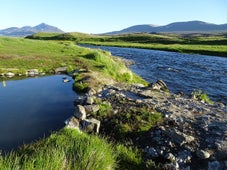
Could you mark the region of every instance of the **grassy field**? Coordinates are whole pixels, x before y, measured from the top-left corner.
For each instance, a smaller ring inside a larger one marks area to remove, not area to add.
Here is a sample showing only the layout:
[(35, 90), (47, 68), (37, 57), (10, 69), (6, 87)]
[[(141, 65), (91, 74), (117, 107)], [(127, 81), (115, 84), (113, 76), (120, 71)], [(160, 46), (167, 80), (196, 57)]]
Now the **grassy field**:
[(60, 40), (68, 40), (73, 41), (76, 43), (85, 44), (100, 45), (111, 46), (126, 47), (130, 47), (150, 49), (170, 51), (178, 52), (183, 53), (190, 53), (221, 56), (227, 57), (227, 34), (149, 34), (145, 33), (135, 34), (111, 35), (91, 35), (79, 33), (68, 33), (51, 36), (48, 34), (43, 33), (39, 33), (27, 38), (37, 39), (54, 40), (62, 39)]
[(41, 72), (49, 73), (53, 73), (55, 69), (59, 67), (63, 67), (67, 66), (70, 72), (72, 70), (77, 70), (82, 69), (87, 71), (80, 74), (80, 81), (84, 80), (85, 76), (88, 81), (88, 75), (91, 81), (86, 82), (89, 83), (93, 83), (92, 86), (109, 82), (111, 80), (130, 83), (137, 82), (146, 83), (143, 80), (133, 73), (117, 58), (113, 57), (110, 53), (100, 50), (95, 50), (84, 48), (77, 46), (71, 41), (55, 41), (33, 40), (18, 38), (10, 38), (0, 37), (0, 73), (5, 73), (9, 71), (24, 74), (27, 69), (37, 69)]

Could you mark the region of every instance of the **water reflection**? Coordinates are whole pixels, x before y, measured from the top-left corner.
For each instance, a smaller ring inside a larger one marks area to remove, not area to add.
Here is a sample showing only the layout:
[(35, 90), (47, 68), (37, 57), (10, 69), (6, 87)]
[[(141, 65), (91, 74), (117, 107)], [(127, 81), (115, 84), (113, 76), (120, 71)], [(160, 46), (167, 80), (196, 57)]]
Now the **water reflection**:
[[(0, 150), (8, 151), (24, 143), (26, 143), (43, 138), (44, 135), (48, 135), (52, 131), (56, 131), (64, 126), (64, 121), (73, 114), (74, 107), (73, 102), (76, 96), (75, 92), (72, 89), (73, 82), (72, 78), (67, 76), (67, 80), (72, 80), (66, 83), (63, 82), (63, 75), (55, 75), (53, 76), (48, 76), (37, 78), (29, 78), (21, 80), (2, 80), (2, 87), (0, 87)], [(7, 86), (7, 88), (2, 88)]]
[(6, 81), (3, 80), (2, 83), (3, 87), (6, 87)]

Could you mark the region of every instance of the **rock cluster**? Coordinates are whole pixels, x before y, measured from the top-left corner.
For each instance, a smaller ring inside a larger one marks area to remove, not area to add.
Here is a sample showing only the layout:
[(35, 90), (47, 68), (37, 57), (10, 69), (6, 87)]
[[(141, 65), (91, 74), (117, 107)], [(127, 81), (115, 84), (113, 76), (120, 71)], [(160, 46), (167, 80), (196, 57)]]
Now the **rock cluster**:
[[(165, 168), (176, 169), (227, 169), (227, 108), (225, 105), (218, 103), (211, 105), (175, 94), (164, 92), (163, 89), (167, 87), (163, 81), (157, 81), (156, 83), (152, 83), (149, 88), (138, 84), (132, 85), (124, 85), (120, 84), (104, 87), (103, 89), (97, 96), (110, 103), (113, 109), (115, 115), (125, 110), (130, 110), (130, 107), (141, 107), (146, 106), (162, 113), (164, 120), (162, 124), (151, 129), (143, 136), (141, 136), (132, 141), (134, 145), (136, 145), (143, 150), (146, 156), (146, 159), (158, 160), (162, 160)], [(122, 106), (118, 105), (123, 101), (125, 102)]]
[(28, 69), (24, 74), (20, 73), (16, 73), (14, 72), (19, 72), (19, 70), (17, 69), (9, 68), (3, 69), (3, 67), (0, 71), (2, 71), (2, 73), (0, 73), (0, 76), (4, 77), (11, 78), (15, 76), (27, 76), (32, 77), (40, 75), (45, 75), (45, 73), (43, 72), (39, 72), (38, 69)]
[(94, 100), (95, 96), (91, 95), (94, 93), (94, 90), (90, 90), (90, 92), (85, 95), (81, 97), (78, 97), (74, 102), (75, 108), (74, 115), (65, 121), (66, 127), (71, 128), (78, 129), (79, 131), (92, 132), (99, 133), (100, 123), (102, 123), (98, 120), (94, 118), (89, 118), (89, 116), (90, 116), (99, 110), (99, 105), (94, 104)]
[[(40, 71), (37, 69), (29, 69), (24, 72), (26, 73), (18, 73), (21, 72), (17, 69), (13, 68), (1, 68), (0, 71), (0, 76), (4, 77), (11, 78), (15, 76), (27, 76), (32, 77), (40, 75), (45, 75), (45, 72)], [(50, 72), (52, 72), (56, 74), (62, 74), (67, 73), (67, 71), (68, 67), (66, 65), (65, 67), (61, 67), (57, 68)]]

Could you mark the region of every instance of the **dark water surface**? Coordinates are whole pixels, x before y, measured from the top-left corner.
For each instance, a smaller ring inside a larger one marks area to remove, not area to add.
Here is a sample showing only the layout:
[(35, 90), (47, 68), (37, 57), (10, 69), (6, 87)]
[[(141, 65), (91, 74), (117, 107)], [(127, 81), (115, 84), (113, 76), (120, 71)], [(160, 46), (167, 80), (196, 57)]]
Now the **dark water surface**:
[[(63, 83), (63, 75), (56, 75), (52, 76), (48, 76), (37, 78), (28, 78), (26, 79), (13, 81), (13, 80), (6, 81), (2, 81), (0, 85), (0, 150), (8, 151), (15, 148), (24, 143), (30, 142), (33, 140), (37, 140), (47, 135), (52, 131), (56, 131), (64, 126), (64, 122), (69, 116), (73, 114), (73, 101), (76, 95), (72, 89), (72, 85), (73, 81), (67, 83)], [(69, 76), (68, 79), (72, 79)]]
[(175, 93), (181, 91), (188, 95), (195, 89), (200, 89), (208, 94), (211, 99), (215, 101), (220, 101), (227, 104), (227, 58), (214, 56), (209, 56), (193, 54), (185, 54), (173, 52), (169, 52), (163, 51), (142, 49), (130, 48), (111, 47), (99, 46), (86, 46), (92, 48), (98, 48), (109, 51), (116, 56), (120, 56), (127, 59), (134, 60), (136, 64), (130, 67), (133, 71), (142, 77), (149, 82), (154, 82), (160, 79), (165, 81), (170, 91)]

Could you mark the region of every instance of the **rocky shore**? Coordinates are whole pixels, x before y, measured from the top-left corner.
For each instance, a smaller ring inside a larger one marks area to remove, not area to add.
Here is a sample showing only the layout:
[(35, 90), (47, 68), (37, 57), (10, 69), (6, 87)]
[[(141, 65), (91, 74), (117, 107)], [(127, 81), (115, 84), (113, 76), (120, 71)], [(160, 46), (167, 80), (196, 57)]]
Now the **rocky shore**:
[[(227, 169), (227, 107), (221, 103), (215, 103), (212, 105), (186, 97), (181, 94), (173, 94), (168, 92), (164, 92), (163, 88), (165, 84), (158, 82), (153, 84), (149, 87), (145, 87), (139, 84), (129, 85), (122, 84), (108, 85), (97, 91), (92, 89), (84, 96), (75, 100), (75, 115), (73, 119), (79, 120), (83, 117), (89, 116), (101, 120), (100, 133), (104, 134), (114, 140), (125, 141), (126, 145), (132, 145), (138, 147), (144, 154), (144, 159), (148, 162), (150, 160), (160, 164), (163, 169), (207, 169), (212, 170)], [(157, 113), (161, 114), (162, 120), (152, 126), (152, 127), (145, 130), (138, 130), (139, 124), (146, 124), (148, 128), (150, 119), (144, 119), (142, 115), (139, 117), (135, 114), (140, 112), (145, 109), (151, 115)], [(108, 104), (112, 108), (107, 114), (103, 115), (99, 112), (100, 108), (100, 103)], [(120, 124), (128, 125), (128, 129), (123, 128), (119, 128)], [(77, 116), (81, 111), (78, 107), (83, 107), (83, 115)], [(132, 120), (130, 125), (126, 124), (127, 120)], [(70, 120), (66, 123), (70, 126)], [(77, 122), (78, 127), (80, 123)]]

